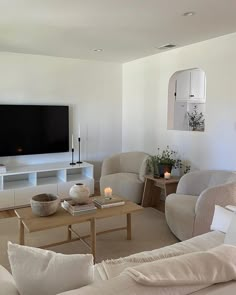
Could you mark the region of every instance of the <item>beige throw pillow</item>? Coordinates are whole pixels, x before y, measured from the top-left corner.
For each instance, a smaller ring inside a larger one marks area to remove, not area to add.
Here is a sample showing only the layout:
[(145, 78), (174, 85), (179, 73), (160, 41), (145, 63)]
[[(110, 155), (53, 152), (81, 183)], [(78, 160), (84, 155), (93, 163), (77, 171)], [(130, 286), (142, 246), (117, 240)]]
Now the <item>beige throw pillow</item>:
[(8, 242), (8, 254), (12, 272), (17, 287), (21, 295), (55, 295), (62, 292), (82, 287), (93, 282), (94, 276), (93, 256), (90, 254), (80, 254), (66, 255), (36, 248), (26, 246), (22, 246)]
[(228, 210), (218, 205), (215, 205), (215, 209), (213, 218), (212, 223), (210, 229), (213, 230), (220, 231), (224, 233), (226, 233), (228, 229), (232, 219), (234, 215), (234, 212)]

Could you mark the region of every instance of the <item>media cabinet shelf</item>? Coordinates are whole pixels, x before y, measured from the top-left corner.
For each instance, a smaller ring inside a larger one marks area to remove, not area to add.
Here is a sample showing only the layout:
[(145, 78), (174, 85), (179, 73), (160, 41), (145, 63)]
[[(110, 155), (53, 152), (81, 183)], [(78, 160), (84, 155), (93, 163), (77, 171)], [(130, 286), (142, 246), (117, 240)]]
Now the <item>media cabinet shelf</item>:
[(93, 194), (94, 190), (93, 165), (85, 162), (71, 167), (67, 162), (58, 162), (56, 163), (51, 163), (25, 166), (9, 169), (6, 173), (0, 174), (0, 210), (11, 208), (16, 208), (16, 207), (29, 205), (32, 196), (41, 193), (51, 193), (59, 195), (63, 199), (69, 197), (69, 190), (72, 185), (79, 182), (87, 185), (90, 189), (90, 193)]

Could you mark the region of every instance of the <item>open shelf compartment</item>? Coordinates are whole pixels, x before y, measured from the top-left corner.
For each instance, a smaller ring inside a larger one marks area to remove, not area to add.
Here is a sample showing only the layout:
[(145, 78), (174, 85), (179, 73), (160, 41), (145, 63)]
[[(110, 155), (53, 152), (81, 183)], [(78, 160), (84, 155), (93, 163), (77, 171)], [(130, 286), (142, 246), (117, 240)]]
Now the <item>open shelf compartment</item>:
[(35, 186), (36, 184), (36, 173), (32, 172), (33, 173), (26, 173), (11, 175), (7, 175), (3, 176), (3, 188), (4, 190), (13, 189), (17, 189), (22, 188)]
[(79, 180), (85, 180), (93, 178), (93, 167), (83, 167), (83, 169), (79, 167), (77, 168), (75, 168), (67, 169), (67, 178), (66, 176), (67, 182), (76, 181), (77, 179), (79, 183)]
[(57, 183), (65, 182), (66, 180), (66, 170), (62, 169), (64, 170), (57, 170), (47, 171), (37, 172), (37, 185), (58, 184)]

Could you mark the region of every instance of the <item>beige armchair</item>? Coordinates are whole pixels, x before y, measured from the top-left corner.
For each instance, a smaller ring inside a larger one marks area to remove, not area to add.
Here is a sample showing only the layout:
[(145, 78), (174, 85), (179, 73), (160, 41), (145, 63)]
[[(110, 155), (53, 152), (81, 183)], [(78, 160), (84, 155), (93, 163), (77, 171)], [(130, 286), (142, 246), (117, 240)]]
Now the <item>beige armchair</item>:
[(102, 166), (100, 182), (100, 191), (102, 195), (105, 187), (111, 187), (113, 191), (113, 194), (119, 195), (136, 203), (140, 203), (142, 196), (144, 184), (144, 176), (146, 172), (146, 162), (148, 154), (141, 152), (127, 152), (114, 155), (104, 160)]
[(180, 180), (175, 194), (171, 194), (166, 198), (165, 207), (166, 220), (172, 232), (181, 240), (185, 240), (190, 238), (210, 231), (210, 227), (213, 217), (215, 204), (222, 206), (225, 206), (231, 204), (236, 204), (236, 174), (232, 172), (228, 171), (204, 170), (206, 171), (199, 171), (191, 172), (183, 176)]

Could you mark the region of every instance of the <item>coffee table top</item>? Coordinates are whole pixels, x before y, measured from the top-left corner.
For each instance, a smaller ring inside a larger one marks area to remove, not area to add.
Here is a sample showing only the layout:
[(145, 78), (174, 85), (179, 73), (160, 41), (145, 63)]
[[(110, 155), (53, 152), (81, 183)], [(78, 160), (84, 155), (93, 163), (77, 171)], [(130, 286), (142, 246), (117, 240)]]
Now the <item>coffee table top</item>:
[(45, 217), (41, 217), (37, 216), (32, 213), (31, 207), (16, 209), (15, 212), (17, 216), (23, 223), (28, 232), (34, 232), (53, 228), (58, 227), (65, 226), (88, 221), (92, 219), (98, 219), (127, 214), (135, 212), (143, 209), (144, 208), (130, 201), (125, 200), (125, 205), (118, 206), (114, 207), (99, 209), (99, 208), (94, 212), (77, 216), (73, 216), (64, 209), (60, 207), (55, 214)]

